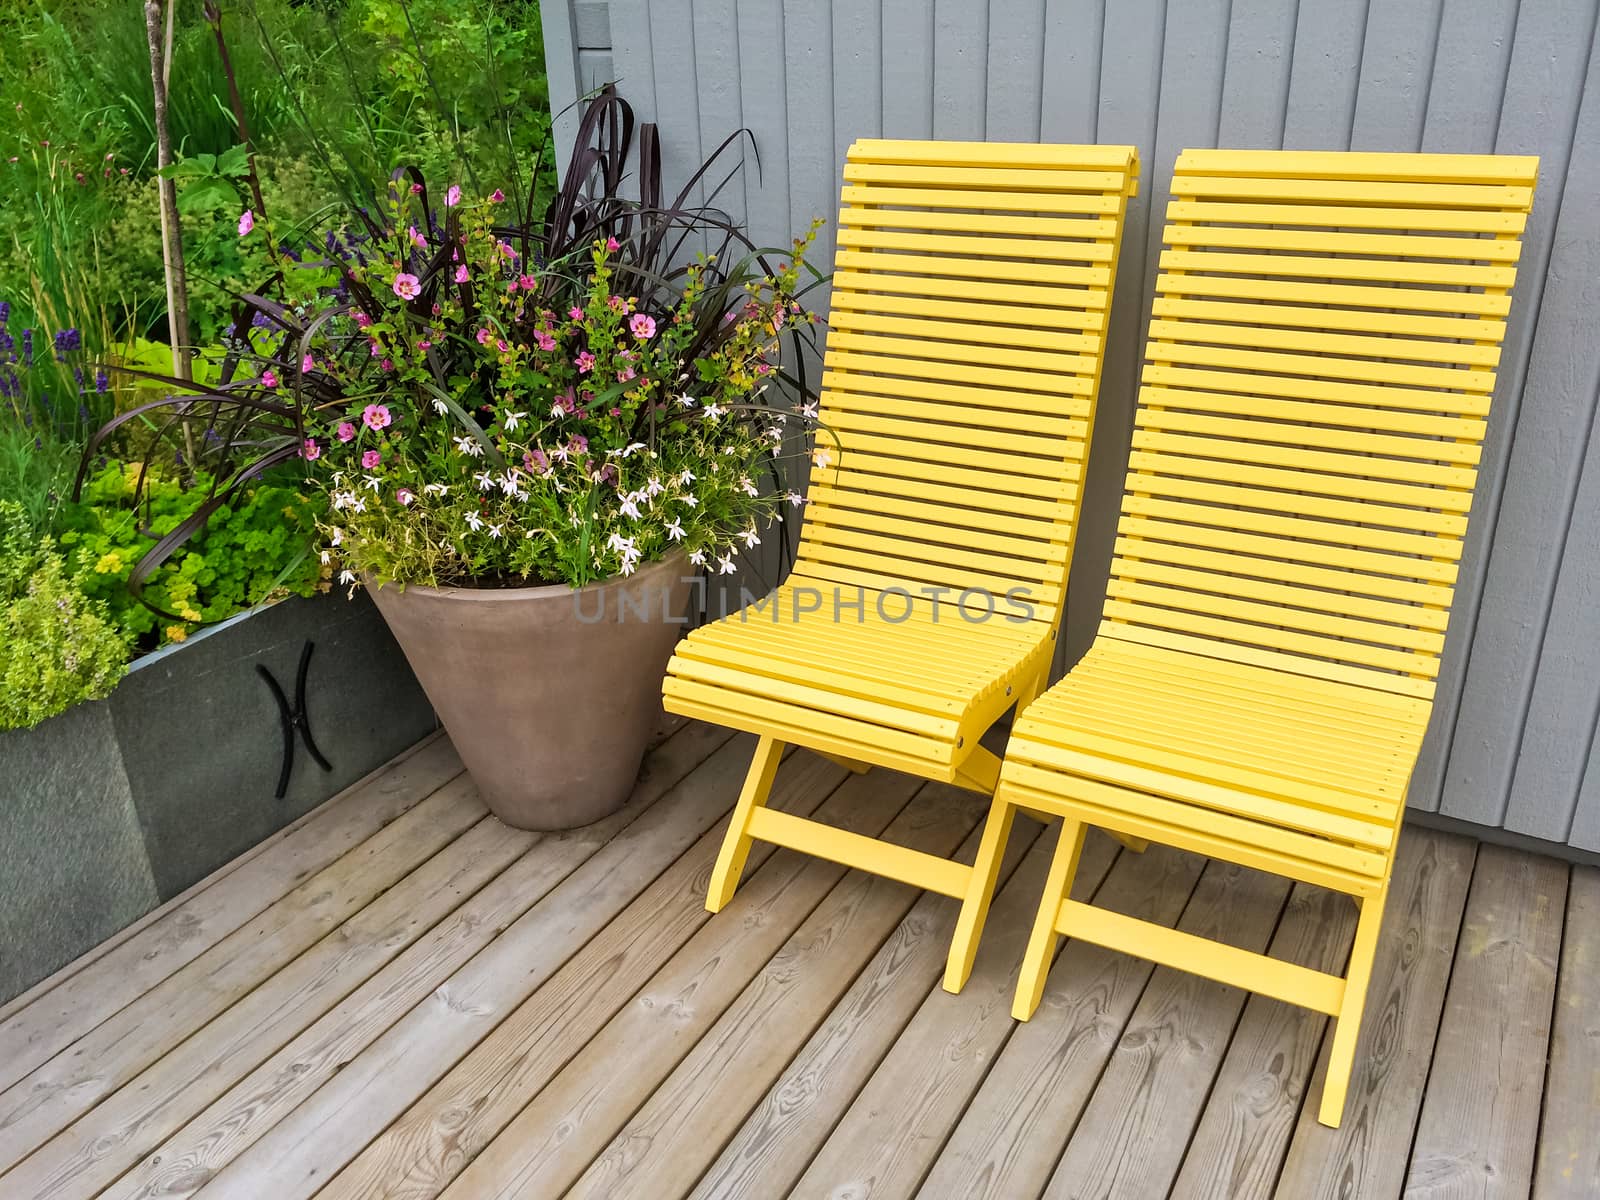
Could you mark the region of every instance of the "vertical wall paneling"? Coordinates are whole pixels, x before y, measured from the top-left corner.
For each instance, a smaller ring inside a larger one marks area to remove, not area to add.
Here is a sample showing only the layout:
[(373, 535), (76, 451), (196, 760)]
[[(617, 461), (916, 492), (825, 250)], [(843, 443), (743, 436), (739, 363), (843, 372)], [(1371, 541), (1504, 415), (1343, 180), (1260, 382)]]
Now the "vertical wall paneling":
[[(1562, 357), (1579, 342), (1594, 341), (1593, 324), (1581, 313), (1564, 312), (1560, 294), (1547, 299), (1557, 266), (1552, 257), (1558, 214), (1593, 233), (1594, 196), (1571, 191), (1568, 179), (1575, 157), (1600, 151), (1575, 142), (1577, 114), (1592, 61), (1595, 17), (1594, 0), (1553, 0), (1547, 3), (1524, 2), (1520, 9), (1495, 150), (1503, 153), (1541, 153), (1541, 177), (1525, 240), (1480, 481), (1440, 683), (1440, 712), (1413, 785), (1412, 801), (1469, 820), (1498, 825), (1506, 810), (1521, 722), (1526, 713), (1554, 569), (1554, 521), (1565, 518), (1543, 507), (1571, 490), (1574, 466), (1558, 484), (1561, 456), (1571, 456), (1571, 446), (1550, 445), (1552, 409), (1570, 398), (1546, 393), (1563, 375)], [(1588, 326), (1575, 342), (1545, 341), (1543, 351), (1556, 359), (1541, 370), (1535, 360), (1541, 324), (1564, 321)], [(1439, 728), (1452, 718), (1447, 737)]]
[(882, 0), (881, 43), (883, 48), (882, 105), (883, 135), (888, 138), (923, 139), (933, 137), (934, 57), (932, 52), (935, 19), (934, 0)]
[[(1447, 773), (1447, 787), (1470, 770), (1496, 782), (1510, 774), (1498, 809), (1480, 808), (1469, 817), (1562, 841), (1581, 782), (1599, 689), (1600, 612), (1594, 607), (1596, 559), (1583, 559), (1585, 545), (1592, 545), (1596, 508), (1582, 509), (1580, 487), (1586, 474), (1600, 378), (1600, 343), (1595, 322), (1600, 289), (1600, 238), (1595, 237), (1594, 204), (1600, 193), (1600, 57), (1592, 53), (1555, 230), (1540, 319), (1536, 328), (1500, 512), (1500, 528), (1516, 538), (1497, 539), (1491, 549), (1479, 627), (1486, 633), (1515, 623), (1519, 636), (1472, 647), (1457, 740), (1476, 723), (1490, 732), (1472, 741), (1495, 749), (1489, 754), (1459, 744)], [(1516, 689), (1494, 706), (1485, 703), (1480, 667), (1508, 678)], [(1586, 525), (1574, 540), (1571, 530)]]
[(1542, 156), (1540, 188), (1528, 226), (1431, 732), (1411, 785), (1411, 805), (1578, 848), (1600, 848), (1600, 410), (1600, 60), (1593, 52), (1598, 0), (645, 0), (544, 0), (546, 46), (557, 107), (608, 62), (642, 118), (659, 115), (669, 136), (667, 176), (680, 182), (696, 156), (742, 123), (755, 133), (763, 169), (746, 175), (743, 198), (753, 235), (770, 244), (835, 207), (843, 149), (859, 135), (1136, 143), (1144, 161), (1141, 195), (1130, 207), (1061, 663), (1071, 662), (1092, 637), (1102, 600), (1171, 166), (1182, 148), (1211, 145), (1409, 151), (1532, 153)]
[[(1470, 632), (1475, 622), (1484, 566), (1484, 552), (1501, 489), (1506, 448), (1526, 357), (1524, 311), (1535, 309), (1542, 279), (1526, 268), (1516, 290), (1517, 300), (1500, 362), (1496, 403), (1482, 459), (1474, 509), (1439, 684), (1439, 695), (1450, 699), (1437, 704), (1410, 791), (1412, 805), (1437, 811), (1442, 784), (1444, 760), (1451, 742)], [(1445, 0), (1422, 137), (1422, 149), (1433, 152), (1493, 153), (1508, 95), (1512, 50), (1516, 42), (1517, 0)], [(1524, 247), (1524, 265), (1532, 260), (1532, 249), (1544, 241), (1552, 165), (1547, 158), (1528, 241)], [(1529, 61), (1525, 42), (1522, 63)]]
[(933, 137), (950, 140), (981, 140), (985, 139), (990, 17), (987, 5), (964, 0), (935, 0), (932, 54), (934, 87), (933, 104)]
[[(739, 6), (737, 0), (693, 0), (693, 32), (699, 119), (699, 140), (702, 157), (716, 152), (728, 138), (744, 127), (742, 95), (740, 91)], [(704, 193), (705, 201), (741, 223), (747, 217), (744, 181), (737, 177), (725, 187), (721, 184), (743, 156), (744, 170), (755, 172), (756, 166), (748, 139), (741, 139), (740, 144), (724, 153), (707, 177)]]
[(1044, 9), (1039, 139), (1043, 141), (1090, 144), (1097, 141), (1097, 125), (1106, 0), (1052, 0)]
[(1217, 144), (1251, 148), (1276, 149), (1282, 146), (1295, 44), (1296, 19), (1302, 5), (1316, 0), (1233, 0), (1228, 22), (1225, 66)]
[(832, 24), (834, 85), (833, 92), (834, 171), (841, 170), (849, 144), (859, 138), (884, 136), (884, 80), (885, 36), (883, 7), (879, 0), (855, 0), (851, 3), (835, 5)]
[(986, 75), (985, 136), (990, 141), (1034, 141), (1038, 139), (1044, 74), (1045, 8), (1034, 0), (992, 0), (989, 13)]
[[(663, 200), (670, 204), (709, 151), (701, 137), (702, 108), (700, 103), (697, 56), (698, 46), (692, 0), (649, 0), (649, 43), (654, 83), (654, 117), (659, 127), (663, 164), (673, 164), (673, 169), (663, 172)], [(704, 188), (697, 181), (685, 198), (685, 203), (694, 207), (704, 203)]]
[(1366, 26), (1350, 145), (1351, 150), (1415, 151), (1420, 149), (1436, 46), (1439, 35), (1442, 0), (1371, 0)]
[[(1092, 639), (1104, 597), (1114, 531), (1114, 519), (1126, 465), (1144, 324), (1149, 308), (1146, 265), (1146, 237), (1155, 189), (1149, 182), (1161, 172), (1150, 160), (1158, 125), (1167, 6), (1164, 0), (1113, 0), (1104, 10), (1096, 140), (1104, 144), (1138, 144), (1142, 156), (1140, 193), (1128, 204), (1084, 502), (1084, 513), (1102, 515), (1080, 520), (1066, 604), (1062, 645), (1055, 664), (1057, 672), (1080, 656)], [(1184, 10), (1190, 5), (1180, 1), (1173, 9)]]
[(784, 24), (782, 0), (738, 0), (739, 89), (743, 126), (751, 131), (759, 161), (743, 172), (749, 225), (758, 238), (769, 239), (789, 226), (788, 109), (786, 93)]
[[(581, 91), (578, 75), (578, 46), (574, 8), (569, 4), (544, 5), (541, 14), (547, 77), (553, 112), (557, 112), (571, 104)], [(563, 175), (572, 152), (579, 116), (574, 108), (555, 117), (553, 134), (558, 173)]]
[(1369, 11), (1369, 0), (1309, 0), (1300, 4), (1296, 20), (1292, 65), (1284, 122), (1283, 144), (1284, 148), (1343, 150), (1349, 148)]

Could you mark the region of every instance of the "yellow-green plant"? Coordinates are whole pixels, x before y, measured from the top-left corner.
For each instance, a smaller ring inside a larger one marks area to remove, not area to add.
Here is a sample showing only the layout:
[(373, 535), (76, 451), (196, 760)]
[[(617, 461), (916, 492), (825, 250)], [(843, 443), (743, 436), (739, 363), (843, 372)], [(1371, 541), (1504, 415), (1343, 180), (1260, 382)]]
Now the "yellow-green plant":
[(28, 728), (80, 702), (106, 697), (124, 674), (130, 654), (128, 639), (114, 626), (103, 603), (85, 596), (68, 575), (65, 564), (49, 538), (36, 538), (20, 505), (0, 500), (0, 729)]

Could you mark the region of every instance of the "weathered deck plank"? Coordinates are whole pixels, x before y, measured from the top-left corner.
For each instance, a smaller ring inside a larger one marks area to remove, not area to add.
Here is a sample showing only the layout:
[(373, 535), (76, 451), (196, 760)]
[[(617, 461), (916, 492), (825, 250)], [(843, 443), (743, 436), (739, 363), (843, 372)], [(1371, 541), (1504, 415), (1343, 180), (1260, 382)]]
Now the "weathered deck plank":
[[(1393, 870), (1383, 932), (1376, 957), (1345, 1112), (1337, 1131), (1318, 1124), (1315, 1104), (1303, 1105), (1276, 1193), (1280, 1200), (1353, 1200), (1357, 1197), (1398, 1195), (1406, 1177), (1413, 1134), (1429, 1070), (1477, 848), (1472, 840), (1413, 828), (1402, 834)], [(1321, 1096), (1329, 1040), (1325, 1038), (1309, 1094)]]
[(1600, 868), (1581, 866), (1573, 868), (1570, 883), (1538, 1156), (1533, 1192), (1537, 1200), (1589, 1200), (1600, 1195), (1600, 1048), (1600, 928)]
[[(1162, 966), (1155, 971), (1044, 1193), (1053, 1200), (1084, 1195), (1146, 1196), (1163, 1194), (1169, 1190), (1247, 996), (1241, 990)], [(1285, 879), (1214, 861), (1208, 864), (1177, 928), (1260, 953), (1267, 948), (1291, 888)]]
[(320, 871), (462, 772), (452, 745), (436, 737), (322, 805), (279, 834), (48, 979), (0, 1010), (0, 1091), (8, 1087), (193, 960), (312, 875)]
[(1467, 904), (1404, 1195), (1410, 1200), (1510, 1200), (1530, 1194), (1569, 869), (1563, 862), (1487, 844), (1480, 849)]
[[(697, 1198), (788, 1194), (870, 1078), (881, 1077), (889, 1070), (885, 1059), (921, 1010), (943, 993), (939, 986), (956, 914), (955, 906), (931, 894), (923, 899), (757, 1105), (697, 1183), (692, 1195)], [(1018, 920), (1024, 932), (1043, 880), (1042, 866), (1015, 872), (1016, 863), (1032, 841), (1035, 856), (1053, 847), (1053, 837), (1035, 840), (1035, 833), (1023, 823), (1008, 845), (992, 920), (997, 931)], [(980, 950), (972, 985), (961, 994), (968, 1004), (983, 1008), (983, 982), (1002, 987), (1018, 961), (1001, 941), (986, 941)], [(1114, 859), (1115, 847), (1097, 836), (1086, 849), (1080, 876), (1085, 893), (1097, 886)]]
[[(1302, 1105), (1327, 1022), (1322, 1014), (1260, 996), (1250, 997), (1200, 1123), (1172, 1191), (1173, 1200), (1205, 1200), (1224, 1196), (1232, 1200), (1264, 1200), (1272, 1194)], [(1298, 884), (1294, 890), (1269, 952), (1275, 956), (1323, 972), (1343, 973), (1354, 933), (1357, 909), (1348, 897)]]
[[(640, 1178), (633, 1170), (640, 1155), (610, 1153), (609, 1149), (650, 1148), (648, 1132), (632, 1140), (622, 1130), (643, 1100), (662, 1086), (682, 1104), (748, 1111), (739, 1094), (765, 1091), (764, 1069), (774, 1077), (914, 904), (918, 893), (892, 881), (853, 873), (835, 885), (735, 996), (708, 996), (709, 1014), (699, 1015), (699, 997), (688, 979), (678, 980), (679, 990), (653, 999), (682, 1007), (680, 1020), (695, 1025), (704, 1038), (675, 1048), (624, 1038), (605, 1059), (584, 1061), (567, 1079), (557, 1079), (460, 1178), (456, 1196), (494, 1196), (512, 1200), (538, 1195), (627, 1195), (658, 1196), (653, 1177)], [(977, 823), (984, 807), (978, 797), (946, 788), (926, 788), (885, 834), (886, 838), (931, 853), (951, 855)], [(625, 1078), (609, 1078), (619, 1060), (628, 1062)], [(673, 1071), (686, 1054), (695, 1060), (682, 1075)], [(685, 1095), (681, 1086), (684, 1075), (700, 1082)], [(727, 1064), (749, 1054), (736, 1069)], [(835, 880), (844, 873), (828, 867)]]
[[(954, 1196), (1001, 1200), (1041, 1194), (1155, 968), (1153, 963), (1069, 939), (1057, 955), (1039, 1008), (1031, 1020), (1015, 1029), (928, 1176), (922, 1194), (930, 1198)], [(1126, 914), (1166, 925), (1176, 923), (1195, 891), (1205, 860), (1154, 844), (1141, 854), (1121, 856), (1096, 897), (1096, 903)]]
[[(1315, 1124), (1326, 1040), (1323, 1017), (1078, 942), (1066, 943), (1032, 1022), (1009, 1020), (1017, 957), (1053, 836), (1019, 823), (973, 979), (959, 997), (938, 987), (955, 903), (758, 843), (736, 901), (714, 919), (701, 907), (706, 880), (751, 742), (690, 723), (652, 752), (645, 777), (624, 812), (584, 831), (544, 836), (506, 831), (486, 816), (442, 738), (367, 780), (0, 1012), (0, 1196), (36, 1199), (467, 1200), (490, 1197), (952, 1197), (1004, 1200), (1050, 1195), (1312, 1200), (1374, 1196), (1586, 1198), (1600, 1193), (1600, 932), (1600, 872), (1415, 828), (1403, 837), (1348, 1109), (1338, 1132)], [(1201, 930), (1323, 970), (1340, 970), (1354, 920), (1348, 900), (1160, 847), (1125, 854), (1095, 835), (1075, 890), (1112, 909)], [(811, 755), (792, 754), (778, 778), (777, 804), (944, 852), (971, 853), (982, 798), (879, 771), (857, 777)]]
[[(722, 970), (733, 976), (747, 960), (753, 975), (843, 872), (818, 870), (797, 855), (778, 855), (769, 844), (756, 844), (747, 863), (747, 878), (732, 904), (734, 931), (706, 938), (704, 896), (722, 832), (714, 828), (655, 881), (646, 892), (324, 1189), (318, 1200), (360, 1197), (417, 1200), (439, 1194), (553, 1079), (578, 1070), (583, 1054), (610, 1066), (599, 1046), (611, 1037), (627, 1057), (629, 1037), (679, 1033), (679, 1016), (710, 1005), (707, 976)], [(870, 788), (854, 777), (837, 787), (845, 772), (815, 759), (796, 757), (787, 764), (785, 811), (840, 821), (860, 832), (880, 833), (912, 795), (912, 781)]]

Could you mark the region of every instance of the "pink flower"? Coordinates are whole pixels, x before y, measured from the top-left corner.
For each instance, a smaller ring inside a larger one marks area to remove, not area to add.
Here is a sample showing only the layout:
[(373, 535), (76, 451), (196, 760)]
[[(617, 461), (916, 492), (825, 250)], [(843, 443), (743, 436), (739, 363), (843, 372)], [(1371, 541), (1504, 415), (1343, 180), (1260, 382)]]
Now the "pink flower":
[(508, 342), (504, 339), (498, 339), (496, 343), (496, 347), (499, 352), (503, 354), (509, 352), (511, 348)]
[(393, 361), (385, 357), (380, 364), (380, 369), (386, 372), (391, 371), (394, 369)]
[(496, 188), (491, 194), (489, 198), (491, 203), (500, 203), (504, 201), (505, 197), (502, 189)]
[(315, 361), (310, 353), (303, 356), (301, 367), (302, 373), (308, 373), (315, 369)]
[(534, 448), (525, 452), (523, 458), (524, 468), (531, 473), (546, 474), (549, 469), (549, 462), (548, 457), (542, 449)]
[(630, 319), (629, 326), (631, 331), (636, 339), (642, 341), (652, 338), (656, 332), (656, 321), (651, 317), (642, 313), (637, 313)]
[(617, 312), (624, 312), (627, 308), (627, 302), (622, 296), (612, 295), (607, 300), (608, 307)]
[(415, 501), (415, 495), (410, 489), (404, 488), (399, 488), (396, 493), (396, 500), (403, 506), (408, 506)]
[(321, 449), (315, 438), (309, 438), (305, 440), (300, 452), (300, 456), (307, 461), (315, 460), (320, 457)]
[(366, 329), (372, 324), (372, 319), (366, 313), (358, 311), (353, 318), (358, 328)]
[(620, 247), (620, 242), (613, 236), (608, 238), (605, 244), (607, 252), (616, 252)]
[(243, 239), (253, 231), (255, 220), (252, 210), (246, 209), (239, 218), (238, 225), (238, 236)]
[(628, 382), (636, 377), (636, 371), (630, 366), (618, 371), (617, 376), (618, 381), (624, 383)]
[(583, 310), (577, 306), (573, 306), (568, 313), (569, 318), (574, 321), (581, 321), (584, 316)]
[(453, 184), (448, 187), (446, 194), (445, 201), (447, 207), (454, 207), (460, 202), (461, 194), (461, 188), (457, 185)]
[(423, 184), (415, 182), (411, 184), (410, 190), (413, 195), (420, 195), (423, 190)]
[(594, 355), (590, 352), (586, 350), (578, 355), (574, 361), (577, 368), (580, 373), (588, 373), (594, 366), (596, 361)]
[(501, 256), (510, 260), (516, 260), (519, 256), (518, 252), (506, 242), (502, 240), (497, 243), (497, 249)]
[(454, 281), (459, 284), (464, 284), (468, 282), (470, 278), (469, 271), (465, 264), (457, 266), (454, 276)]
[(551, 334), (543, 330), (535, 329), (532, 336), (539, 349), (546, 351), (553, 351), (556, 347), (556, 340)]
[(588, 448), (588, 440), (583, 434), (573, 434), (569, 440), (568, 447), (570, 453), (575, 456), (582, 456), (587, 454)]
[(432, 342), (424, 338), (417, 343), (417, 348), (424, 352), (431, 348)]
[(264, 386), (268, 388), (276, 388), (280, 382), (274, 371), (269, 368), (264, 370), (261, 376), (261, 381)]
[(534, 291), (537, 285), (537, 281), (534, 276), (525, 274), (520, 277), (518, 282), (523, 290), (528, 291)]
[(361, 455), (361, 464), (364, 469), (368, 470), (372, 470), (378, 467), (382, 461), (382, 455), (377, 449), (368, 449)]
[(427, 244), (426, 240), (415, 226), (409, 226), (407, 230), (407, 239), (410, 244), (417, 248), (426, 248)]
[(354, 439), (357, 433), (357, 429), (355, 425), (347, 420), (337, 425), (336, 436), (341, 443), (347, 443)]
[(484, 327), (480, 327), (476, 332), (475, 336), (477, 341), (481, 345), (487, 345), (493, 336), (488, 328)]
[(364, 409), (362, 418), (364, 425), (374, 430), (381, 430), (391, 424), (391, 415), (386, 406), (375, 404), (370, 404)]
[(412, 300), (420, 293), (420, 286), (417, 276), (407, 273), (398, 273), (395, 278), (392, 285), (394, 293), (403, 300)]

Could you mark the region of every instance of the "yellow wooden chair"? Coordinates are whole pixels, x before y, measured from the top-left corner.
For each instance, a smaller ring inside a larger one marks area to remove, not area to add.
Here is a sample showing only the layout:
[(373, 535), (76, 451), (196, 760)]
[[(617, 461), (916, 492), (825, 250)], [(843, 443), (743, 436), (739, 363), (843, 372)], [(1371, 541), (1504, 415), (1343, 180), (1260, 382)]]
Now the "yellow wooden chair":
[[(1537, 159), (1516, 157), (1217, 151), (1185, 152), (1176, 164), (1129, 468), (1103, 621), (1086, 657), (1016, 721), (945, 984), (959, 989), (989, 900), (989, 881), (1016, 806), (1066, 818), (1019, 982), (1014, 1014), (1025, 1020), (1035, 1011), (1059, 936), (1071, 935), (1335, 1016), (1320, 1121), (1336, 1126), (1342, 1113), (1408, 782), (1427, 725), (1523, 229), (1533, 194)], [(1361, 910), (1346, 975), (1330, 975), (1112, 913), (1067, 898), (1087, 824), (1167, 844), (1352, 894)]]
[(875, 764), (992, 794), (1000, 762), (978, 739), (1007, 709), (1038, 694), (1051, 664), (1075, 530), (1125, 208), (1137, 180), (1137, 154), (1132, 147), (863, 140), (848, 151), (820, 410), (822, 424), (796, 566), (782, 587), (760, 604), (691, 632), (670, 662), (663, 689), (667, 710), (755, 733), (760, 739), (711, 879), (707, 905), (715, 913), (733, 896), (753, 838), (775, 843), (959, 898), (968, 890), (968, 866), (764, 807), (785, 743), (806, 747), (861, 771)]

